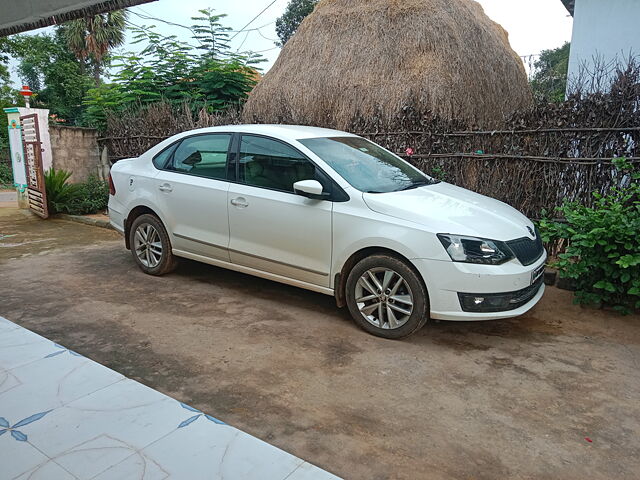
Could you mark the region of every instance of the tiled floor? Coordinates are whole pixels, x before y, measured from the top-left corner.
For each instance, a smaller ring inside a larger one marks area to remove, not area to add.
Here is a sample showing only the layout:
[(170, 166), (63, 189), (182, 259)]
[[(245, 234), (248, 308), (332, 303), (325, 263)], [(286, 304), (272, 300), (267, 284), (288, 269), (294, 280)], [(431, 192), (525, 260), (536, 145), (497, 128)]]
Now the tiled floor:
[(74, 479), (123, 480), (127, 479), (156, 480), (169, 478), (195, 480), (203, 479), (330, 480), (336, 477), (304, 461), (255, 438), (208, 415), (132, 380), (0, 317), (0, 479), (61, 480)]

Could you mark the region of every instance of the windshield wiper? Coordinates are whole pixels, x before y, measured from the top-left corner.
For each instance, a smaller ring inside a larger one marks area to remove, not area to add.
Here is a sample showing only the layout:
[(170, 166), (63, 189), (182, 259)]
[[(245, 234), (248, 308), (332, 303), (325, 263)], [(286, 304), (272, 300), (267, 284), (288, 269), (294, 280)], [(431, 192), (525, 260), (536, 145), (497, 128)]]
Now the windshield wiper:
[(437, 182), (432, 182), (428, 181), (424, 180), (426, 181), (422, 181), (414, 182), (410, 185), (406, 187), (400, 189), (395, 191), (405, 191), (415, 189), (420, 187), (432, 185), (436, 183)]

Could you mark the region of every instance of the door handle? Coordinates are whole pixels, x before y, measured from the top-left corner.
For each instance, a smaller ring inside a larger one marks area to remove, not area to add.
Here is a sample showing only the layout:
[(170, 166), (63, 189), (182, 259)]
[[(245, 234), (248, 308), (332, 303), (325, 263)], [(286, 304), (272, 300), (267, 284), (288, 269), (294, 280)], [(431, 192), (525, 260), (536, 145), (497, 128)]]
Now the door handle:
[(170, 184), (166, 183), (165, 183), (163, 184), (162, 184), (158, 187), (160, 191), (167, 193), (169, 193), (173, 190)]
[(234, 206), (238, 207), (239, 208), (244, 208), (248, 207), (248, 203), (246, 201), (243, 197), (238, 197), (236, 198), (231, 200), (230, 203)]

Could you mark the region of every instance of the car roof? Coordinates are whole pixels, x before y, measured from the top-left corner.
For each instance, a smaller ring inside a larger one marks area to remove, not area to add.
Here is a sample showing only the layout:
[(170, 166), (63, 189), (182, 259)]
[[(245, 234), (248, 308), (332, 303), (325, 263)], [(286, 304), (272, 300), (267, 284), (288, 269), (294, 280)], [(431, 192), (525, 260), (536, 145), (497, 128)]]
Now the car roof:
[(244, 133), (252, 133), (296, 140), (309, 138), (328, 137), (335, 137), (356, 136), (342, 131), (316, 127), (296, 125), (268, 124), (245, 124), (243, 125), (229, 125), (205, 128), (183, 133), (204, 133), (226, 131), (230, 131)]

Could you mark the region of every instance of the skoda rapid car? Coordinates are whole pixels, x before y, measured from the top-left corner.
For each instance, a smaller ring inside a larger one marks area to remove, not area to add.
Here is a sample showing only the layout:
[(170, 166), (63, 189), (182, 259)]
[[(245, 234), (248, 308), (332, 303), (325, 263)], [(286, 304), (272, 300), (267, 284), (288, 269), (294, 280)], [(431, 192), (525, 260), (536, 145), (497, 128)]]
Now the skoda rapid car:
[(271, 125), (246, 125), (208, 128), (182, 133), (166, 140), (139, 157), (117, 162), (111, 170), (109, 212), (112, 225), (124, 234), (126, 246), (141, 269), (150, 275), (162, 275), (173, 269), (179, 256), (335, 296), (338, 306), (347, 306), (356, 323), (371, 334), (389, 338), (406, 337), (421, 328), (429, 318), (460, 321), (500, 319), (521, 315), (533, 307), (544, 294), (543, 275), (546, 253), (532, 222), (506, 204), (429, 177), (394, 154), (361, 137), (339, 131), (299, 126)]

